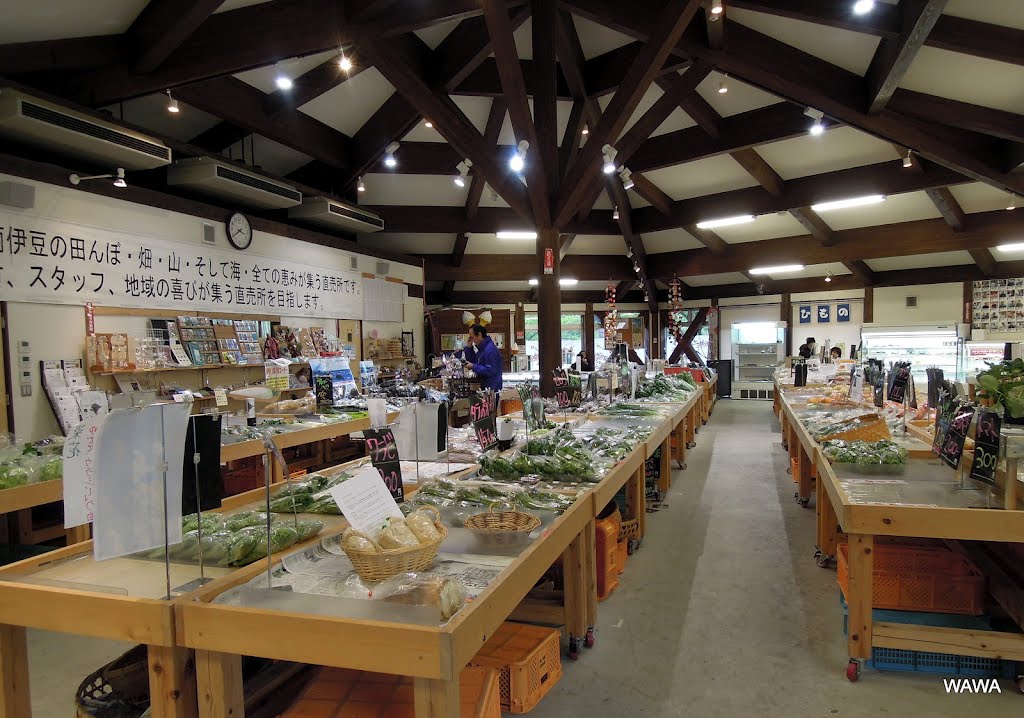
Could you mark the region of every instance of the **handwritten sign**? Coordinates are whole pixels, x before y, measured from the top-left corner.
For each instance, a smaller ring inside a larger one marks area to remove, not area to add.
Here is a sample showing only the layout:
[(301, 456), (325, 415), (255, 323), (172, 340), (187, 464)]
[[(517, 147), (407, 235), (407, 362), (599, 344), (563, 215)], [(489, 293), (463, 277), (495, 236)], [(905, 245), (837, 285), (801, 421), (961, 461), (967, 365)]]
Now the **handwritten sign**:
[(950, 425), (960, 403), (951, 398), (946, 398), (940, 402), (938, 410), (936, 413), (936, 421), (932, 449), (933, 454), (940, 455), (943, 444)]
[(910, 375), (910, 365), (900, 364), (894, 368), (889, 387), (888, 400), (897, 403), (903, 403), (906, 397), (906, 390)]
[(398, 448), (392, 430), (386, 427), (378, 429), (367, 429), (363, 431), (372, 465), (377, 469), (394, 499), (399, 502), (404, 501), (404, 492)]
[(939, 454), (940, 459), (953, 469), (959, 469), (965, 440), (975, 413), (974, 407), (969, 405), (961, 405), (950, 423)]
[(995, 485), (995, 474), (999, 455), (1000, 443), (1001, 418), (995, 413), (981, 408), (978, 413), (975, 441), (975, 449), (969, 477), (991, 485)]
[(474, 431), (482, 450), (486, 451), (497, 444), (496, 409), (496, 395), (493, 391), (475, 393), (470, 406), (470, 415)]
[(333, 381), (330, 375), (318, 375), (314, 377), (314, 390), (318, 407), (328, 407), (333, 405), (334, 401)]
[(569, 400), (570, 406), (576, 407), (580, 406), (582, 399), (582, 381), (580, 372), (573, 371), (568, 373), (569, 389)]
[(553, 383), (555, 394), (555, 398), (559, 407), (563, 409), (571, 406), (569, 380), (566, 370), (561, 368), (552, 370), (553, 378)]
[(281, 364), (272, 361), (265, 364), (266, 387), (276, 392), (280, 392), (289, 388), (289, 371), (287, 362)]
[(92, 522), (94, 518), (96, 495), (95, 479), (96, 449), (99, 434), (108, 415), (99, 415), (86, 420), (74, 427), (67, 438), (63, 450), (63, 485), (65, 528), (69, 529)]
[(401, 511), (374, 467), (367, 467), (357, 472), (353, 477), (330, 489), (330, 494), (352, 527), (375, 540), (388, 518), (402, 518)]

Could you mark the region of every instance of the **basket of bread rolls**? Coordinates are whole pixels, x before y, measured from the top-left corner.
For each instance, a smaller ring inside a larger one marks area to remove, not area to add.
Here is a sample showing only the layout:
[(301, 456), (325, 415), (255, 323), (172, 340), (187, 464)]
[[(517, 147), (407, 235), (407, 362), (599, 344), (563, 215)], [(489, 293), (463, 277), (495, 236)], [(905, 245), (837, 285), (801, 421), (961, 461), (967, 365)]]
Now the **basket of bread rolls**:
[(425, 506), (404, 517), (389, 518), (375, 539), (352, 528), (347, 529), (342, 536), (341, 545), (357, 573), (364, 582), (375, 583), (400, 573), (423, 571), (431, 566), (447, 533), (437, 509), (432, 506)]

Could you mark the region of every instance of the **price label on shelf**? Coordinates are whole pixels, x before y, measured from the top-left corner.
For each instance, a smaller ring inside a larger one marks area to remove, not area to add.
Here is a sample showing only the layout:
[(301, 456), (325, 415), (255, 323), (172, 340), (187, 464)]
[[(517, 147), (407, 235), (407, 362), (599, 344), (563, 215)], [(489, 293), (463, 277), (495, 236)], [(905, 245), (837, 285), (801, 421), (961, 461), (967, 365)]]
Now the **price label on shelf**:
[(265, 365), (266, 387), (277, 392), (289, 389), (289, 372), (287, 363), (281, 364), (274, 362), (267, 362)]
[(363, 431), (372, 465), (377, 469), (394, 499), (399, 502), (404, 501), (404, 490), (398, 448), (392, 431), (389, 427), (378, 429), (367, 429)]
[(496, 417), (496, 407), (497, 396), (492, 390), (474, 395), (470, 407), (470, 415), (474, 431), (482, 450), (486, 451), (497, 444)]
[(565, 409), (571, 405), (569, 379), (565, 369), (560, 368), (552, 370), (555, 395), (559, 408)]
[(999, 455), (1001, 419), (996, 413), (981, 408), (978, 412), (977, 424), (975, 436), (975, 449), (969, 477), (991, 485), (995, 485), (995, 476)]
[(226, 390), (222, 387), (218, 387), (214, 389), (215, 400), (216, 406), (220, 407), (227, 406), (228, 403)]
[(953, 469), (958, 469), (961, 461), (965, 440), (975, 413), (974, 407), (969, 405), (961, 405), (950, 423), (941, 447), (939, 455), (941, 460)]

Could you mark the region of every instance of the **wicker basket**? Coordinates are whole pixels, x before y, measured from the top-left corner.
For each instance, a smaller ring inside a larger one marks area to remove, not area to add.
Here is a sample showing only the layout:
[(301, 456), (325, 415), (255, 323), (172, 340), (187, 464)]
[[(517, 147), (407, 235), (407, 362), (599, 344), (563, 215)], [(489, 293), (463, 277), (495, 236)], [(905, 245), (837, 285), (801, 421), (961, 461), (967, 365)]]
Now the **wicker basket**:
[(438, 551), (448, 532), (441, 522), (440, 514), (434, 506), (424, 506), (421, 510), (431, 510), (435, 515), (434, 525), (441, 537), (432, 543), (401, 549), (382, 549), (364, 534), (354, 530), (348, 533), (348, 538), (357, 537), (365, 539), (374, 545), (373, 550), (350, 547), (347, 540), (342, 540), (342, 548), (351, 561), (356, 572), (364, 582), (376, 583), (400, 573), (424, 571), (432, 565)]
[(539, 518), (530, 514), (516, 511), (504, 511), (494, 512), (492, 505), (487, 512), (474, 515), (465, 520), (464, 526), (475, 534), (479, 541), (489, 547), (506, 547), (519, 545), (526, 542), (531, 531), (538, 527), (541, 522)]

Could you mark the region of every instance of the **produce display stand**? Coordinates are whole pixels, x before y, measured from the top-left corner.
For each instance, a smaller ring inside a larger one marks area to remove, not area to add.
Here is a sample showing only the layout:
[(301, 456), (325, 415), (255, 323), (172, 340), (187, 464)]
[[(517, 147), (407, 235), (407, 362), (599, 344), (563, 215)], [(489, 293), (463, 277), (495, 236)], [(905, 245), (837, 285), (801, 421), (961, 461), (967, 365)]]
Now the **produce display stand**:
[[(459, 718), (459, 673), (560, 555), (565, 579), (566, 615), (573, 620), (569, 634), (583, 635), (588, 587), (586, 571), (587, 535), (594, 525), (590, 501), (579, 501), (554, 520), (537, 539), (528, 544), (477, 598), (468, 604), (444, 626), (424, 625), (408, 621), (398, 606), (363, 601), (355, 602), (276, 591), (259, 592), (259, 605), (241, 606), (213, 603), (213, 599), (229, 589), (251, 580), (267, 569), (263, 562), (214, 582), (175, 602), (179, 644), (195, 649), (200, 718), (244, 717), (240, 656), (247, 655), (413, 677), (416, 718)], [(351, 610), (351, 603), (364, 604), (366, 615), (360, 616)]]
[[(0, 516), (5, 516), (10, 513), (19, 513), (19, 526), (23, 522), (31, 522), (31, 515), (26, 515), (32, 508), (62, 501), (63, 497), (63, 482), (58, 480), (24, 485), (0, 490)], [(59, 527), (54, 537), (64, 535), (68, 545), (80, 542), (89, 538), (89, 526), (84, 526), (66, 530)]]

